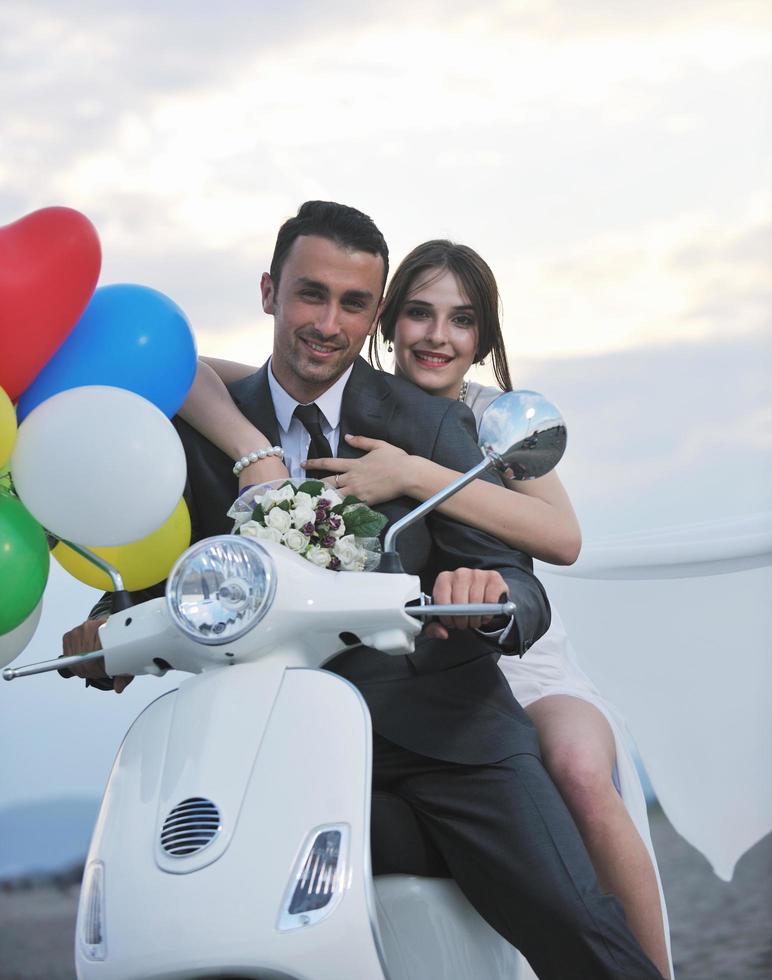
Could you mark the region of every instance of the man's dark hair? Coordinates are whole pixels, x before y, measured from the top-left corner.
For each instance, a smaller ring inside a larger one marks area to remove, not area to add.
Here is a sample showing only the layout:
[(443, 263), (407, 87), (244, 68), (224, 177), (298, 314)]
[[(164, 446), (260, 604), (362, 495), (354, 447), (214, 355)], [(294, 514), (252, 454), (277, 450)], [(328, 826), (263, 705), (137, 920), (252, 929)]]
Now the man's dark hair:
[(287, 220), (279, 229), (270, 269), (270, 276), (277, 289), (283, 264), (295, 240), (301, 236), (315, 235), (329, 240), (341, 247), (381, 256), (384, 264), (384, 286), (388, 272), (388, 248), (382, 234), (370, 217), (356, 209), (335, 202), (319, 201), (308, 201), (301, 205), (296, 216)]

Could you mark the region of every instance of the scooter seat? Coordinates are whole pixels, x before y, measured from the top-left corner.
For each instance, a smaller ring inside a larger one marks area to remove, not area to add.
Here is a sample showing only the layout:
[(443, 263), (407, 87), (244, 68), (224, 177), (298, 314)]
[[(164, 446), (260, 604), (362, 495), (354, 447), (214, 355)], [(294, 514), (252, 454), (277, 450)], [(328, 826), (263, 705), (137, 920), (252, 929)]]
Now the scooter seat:
[(421, 825), (415, 812), (406, 801), (395, 795), (382, 791), (374, 791), (372, 798), (371, 835), (372, 869), (373, 875), (404, 874), (435, 878), (447, 878), (451, 876), (443, 857)]

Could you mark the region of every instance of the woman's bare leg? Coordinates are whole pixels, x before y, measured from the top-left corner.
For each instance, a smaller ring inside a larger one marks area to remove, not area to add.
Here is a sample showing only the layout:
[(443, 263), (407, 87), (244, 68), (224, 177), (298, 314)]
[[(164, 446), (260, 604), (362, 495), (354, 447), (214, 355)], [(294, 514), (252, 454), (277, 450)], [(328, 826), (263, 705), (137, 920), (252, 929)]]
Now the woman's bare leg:
[(527, 710), (538, 731), (544, 763), (571, 812), (589, 853), (602, 888), (614, 894), (623, 906), (629, 927), (646, 953), (666, 978), (670, 976), (656, 875), (647, 850), (612, 781), (615, 752), (614, 736), (604, 715), (588, 701), (566, 695), (550, 695), (531, 704)]

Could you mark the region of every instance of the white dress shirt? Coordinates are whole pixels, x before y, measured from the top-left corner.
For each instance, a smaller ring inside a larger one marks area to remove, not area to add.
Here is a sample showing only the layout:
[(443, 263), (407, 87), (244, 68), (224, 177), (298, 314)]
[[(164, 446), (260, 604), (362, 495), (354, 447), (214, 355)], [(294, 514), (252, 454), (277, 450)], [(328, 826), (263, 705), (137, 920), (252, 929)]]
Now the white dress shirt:
[[(305, 472), (299, 464), (307, 459), (311, 437), (303, 424), (294, 415), (295, 408), (301, 404), (285, 391), (273, 374), (271, 362), (269, 364), (268, 381), (278, 425), (281, 446), (284, 451), (284, 462), (292, 478), (305, 477)], [(353, 364), (332, 386), (316, 399), (315, 403), (322, 414), (322, 430), (330, 445), (333, 455), (337, 455), (340, 432), (340, 417), (343, 392), (352, 370)]]

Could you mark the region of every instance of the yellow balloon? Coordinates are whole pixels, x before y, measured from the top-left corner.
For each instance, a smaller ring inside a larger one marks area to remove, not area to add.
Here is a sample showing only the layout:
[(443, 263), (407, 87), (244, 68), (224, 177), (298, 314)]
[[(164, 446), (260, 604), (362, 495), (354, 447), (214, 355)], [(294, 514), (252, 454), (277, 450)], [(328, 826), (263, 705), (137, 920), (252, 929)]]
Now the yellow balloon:
[[(121, 546), (89, 547), (89, 549), (109, 562), (120, 572), (127, 590), (134, 591), (148, 587), (164, 580), (168, 575), (175, 561), (190, 543), (191, 529), (189, 513), (184, 498), (180, 500), (173, 513), (158, 529), (140, 540)], [(59, 564), (80, 581), (103, 591), (113, 591), (112, 583), (107, 574), (61, 542), (51, 551)]]
[(0, 386), (0, 473), (2, 472), (4, 465), (10, 457), (16, 437), (17, 425), (16, 413), (12, 402), (4, 390)]

